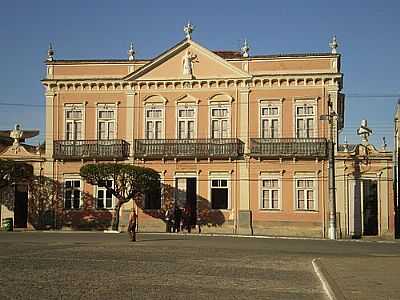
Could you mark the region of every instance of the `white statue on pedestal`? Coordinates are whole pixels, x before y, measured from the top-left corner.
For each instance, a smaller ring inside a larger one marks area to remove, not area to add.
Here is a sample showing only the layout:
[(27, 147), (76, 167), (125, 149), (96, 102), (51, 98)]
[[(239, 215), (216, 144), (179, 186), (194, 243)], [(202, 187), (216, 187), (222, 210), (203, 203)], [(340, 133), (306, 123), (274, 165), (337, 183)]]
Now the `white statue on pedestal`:
[(186, 76), (192, 77), (193, 75), (193, 62), (196, 62), (197, 55), (193, 55), (190, 51), (187, 51), (183, 58), (183, 75)]
[(20, 140), (21, 140), (23, 136), (23, 132), (20, 128), (20, 125), (18, 124), (16, 124), (14, 128), (15, 129), (10, 132), (10, 137), (14, 139), (13, 144), (14, 148), (15, 147), (20, 145)]
[(191, 35), (194, 30), (194, 26), (190, 23), (190, 20), (186, 26), (184, 26), (184, 31), (186, 38), (186, 39), (191, 40)]

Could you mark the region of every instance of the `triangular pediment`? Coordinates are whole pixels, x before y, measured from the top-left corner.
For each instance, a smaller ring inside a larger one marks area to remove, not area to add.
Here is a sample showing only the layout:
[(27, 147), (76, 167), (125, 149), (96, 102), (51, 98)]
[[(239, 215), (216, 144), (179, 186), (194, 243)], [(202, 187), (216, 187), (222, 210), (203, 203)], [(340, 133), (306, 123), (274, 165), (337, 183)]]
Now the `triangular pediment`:
[(191, 40), (184, 40), (169, 50), (165, 52), (146, 65), (125, 77), (126, 80), (177, 80), (194, 79), (239, 78), (248, 78), (252, 76), (243, 70), (234, 66), (222, 58), (211, 51), (203, 47)]
[(10, 146), (3, 150), (0, 154), (0, 158), (4, 159), (21, 160), (28, 160), (32, 159), (36, 160), (41, 158), (39, 153), (34, 153), (27, 151), (23, 145), (19, 145), (17, 146)]

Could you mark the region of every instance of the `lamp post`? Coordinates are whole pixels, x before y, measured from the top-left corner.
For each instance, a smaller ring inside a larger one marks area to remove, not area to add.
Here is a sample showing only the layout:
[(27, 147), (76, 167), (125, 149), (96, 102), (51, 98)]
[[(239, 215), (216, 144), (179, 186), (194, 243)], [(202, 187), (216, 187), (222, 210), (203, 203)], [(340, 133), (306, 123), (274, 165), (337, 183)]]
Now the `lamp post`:
[(329, 114), (320, 116), (320, 120), (329, 121), (330, 139), (328, 143), (328, 150), (329, 154), (328, 155), (329, 161), (328, 167), (329, 173), (328, 178), (329, 176), (329, 218), (328, 237), (333, 240), (337, 239), (336, 232), (336, 199), (335, 176), (335, 169), (334, 140), (334, 120), (337, 116), (336, 112), (332, 112)]

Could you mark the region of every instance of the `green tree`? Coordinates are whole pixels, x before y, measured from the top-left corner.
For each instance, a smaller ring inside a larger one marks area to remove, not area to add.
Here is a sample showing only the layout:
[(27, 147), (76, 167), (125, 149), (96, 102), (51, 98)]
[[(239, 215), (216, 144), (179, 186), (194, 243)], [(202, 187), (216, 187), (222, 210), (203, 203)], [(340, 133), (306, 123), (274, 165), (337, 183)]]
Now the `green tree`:
[(13, 184), (25, 179), (29, 179), (33, 174), (33, 168), (31, 165), (21, 162), (10, 160), (0, 159), (0, 190)]
[(60, 227), (62, 220), (62, 215), (63, 205), (61, 187), (59, 182), (45, 176), (32, 176), (29, 181), (29, 200), (28, 211), (29, 221), (35, 229), (45, 229), (50, 227), (55, 229)]
[[(102, 164), (88, 164), (81, 167), (80, 172), (81, 177), (90, 184), (105, 188), (118, 200), (115, 206), (112, 224), (112, 230), (118, 230), (119, 224), (119, 215), (121, 206), (132, 199), (135, 201), (140, 197), (147, 193), (157, 190), (160, 186), (160, 175), (153, 169), (125, 164), (109, 163), (104, 163)], [(106, 180), (113, 180), (113, 186), (106, 185)]]

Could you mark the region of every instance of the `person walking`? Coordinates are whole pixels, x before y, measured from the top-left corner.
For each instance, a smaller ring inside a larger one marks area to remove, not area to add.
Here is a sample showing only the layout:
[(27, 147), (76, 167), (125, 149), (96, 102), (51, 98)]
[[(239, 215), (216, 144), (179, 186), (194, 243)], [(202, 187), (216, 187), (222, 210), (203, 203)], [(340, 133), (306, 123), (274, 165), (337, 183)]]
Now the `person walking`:
[(137, 214), (135, 209), (132, 209), (132, 210), (129, 216), (128, 223), (128, 233), (132, 242), (135, 242), (136, 240), (136, 232), (137, 218)]
[(166, 231), (168, 233), (170, 233), (172, 230), (174, 222), (174, 211), (173, 206), (171, 206), (169, 205), (165, 213)]
[(181, 227), (182, 211), (179, 207), (179, 206), (176, 205), (174, 209), (174, 223), (173, 232), (180, 232)]
[(186, 228), (189, 234), (190, 233), (191, 233), (192, 222), (191, 217), (192, 219), (191, 213), (191, 209), (190, 207), (186, 207), (184, 211), (183, 220), (184, 228)]

